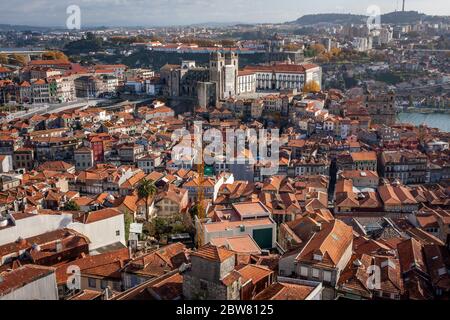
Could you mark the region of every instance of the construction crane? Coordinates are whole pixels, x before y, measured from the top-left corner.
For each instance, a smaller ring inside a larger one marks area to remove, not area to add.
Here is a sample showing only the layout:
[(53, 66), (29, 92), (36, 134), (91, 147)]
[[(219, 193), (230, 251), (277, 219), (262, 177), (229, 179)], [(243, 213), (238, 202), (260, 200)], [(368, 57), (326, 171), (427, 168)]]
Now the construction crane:
[(204, 244), (204, 233), (201, 227), (201, 223), (206, 219), (206, 209), (203, 204), (205, 198), (204, 187), (204, 177), (205, 165), (203, 157), (203, 145), (201, 145), (199, 154), (200, 160), (199, 164), (197, 165), (198, 177), (198, 182), (197, 205), (197, 214), (199, 226), (197, 234), (197, 246), (200, 247)]

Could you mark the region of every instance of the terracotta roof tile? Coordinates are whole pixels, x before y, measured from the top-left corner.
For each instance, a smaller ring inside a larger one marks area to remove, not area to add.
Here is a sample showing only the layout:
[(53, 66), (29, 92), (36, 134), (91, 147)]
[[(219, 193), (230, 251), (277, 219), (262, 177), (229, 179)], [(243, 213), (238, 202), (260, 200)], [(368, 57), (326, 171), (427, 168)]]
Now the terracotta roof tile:
[(20, 288), (39, 279), (49, 275), (55, 272), (54, 268), (47, 267), (35, 265), (26, 265), (24, 266), (9, 272), (5, 272), (1, 273), (2, 280), (4, 280), (0, 282), (0, 297), (8, 294), (19, 288)]
[(209, 260), (223, 262), (231, 257), (235, 255), (235, 253), (234, 252), (227, 249), (218, 247), (208, 244), (198, 249), (198, 251), (191, 253), (191, 256), (194, 256)]

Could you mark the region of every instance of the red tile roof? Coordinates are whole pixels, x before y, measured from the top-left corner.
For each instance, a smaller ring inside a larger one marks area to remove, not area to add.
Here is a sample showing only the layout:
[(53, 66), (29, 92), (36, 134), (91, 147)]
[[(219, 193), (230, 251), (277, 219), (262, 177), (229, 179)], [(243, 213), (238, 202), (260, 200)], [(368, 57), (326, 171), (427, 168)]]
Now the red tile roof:
[[(295, 254), (297, 261), (307, 262), (317, 264), (325, 264), (333, 267), (337, 266), (339, 262), (348, 248), (351, 247), (353, 240), (353, 232), (352, 227), (348, 226), (342, 221), (336, 219), (329, 223), (322, 223), (322, 227), (320, 231), (313, 234), (309, 241), (305, 243), (305, 245), (287, 254), (290, 255)], [(321, 261), (314, 259), (315, 255), (319, 255), (323, 258)]]
[(314, 291), (315, 287), (311, 286), (303, 285), (299, 284), (282, 282), (277, 283), (273, 284), (258, 294), (255, 298), (255, 300), (304, 300)]
[(67, 300), (84, 300), (82, 301), (93, 300), (98, 298), (103, 295), (102, 294), (101, 292), (89, 290), (85, 289), (86, 290), (82, 290), (81, 292), (70, 298)]
[(261, 250), (254, 240), (248, 235), (241, 236), (227, 237), (219, 238), (215, 238), (211, 240), (211, 244), (220, 247), (224, 247), (237, 253), (252, 254), (260, 254)]
[(220, 248), (209, 244), (198, 249), (198, 251), (191, 253), (191, 256), (194, 256), (209, 260), (223, 262), (233, 256), (234, 256), (234, 252), (224, 248)]
[(120, 278), (120, 270), (130, 258), (128, 248), (125, 248), (117, 250), (93, 256), (89, 256), (76, 260), (70, 262), (66, 264), (59, 266), (56, 270), (57, 284), (65, 284), (69, 275), (69, 267), (73, 265), (79, 267), (82, 274), (86, 271), (91, 274), (100, 275), (108, 277)]
[(262, 280), (269, 277), (273, 274), (273, 271), (271, 270), (267, 267), (259, 265), (247, 265), (236, 271), (241, 275), (243, 284), (247, 282), (248, 281), (250, 281), (255, 285)]
[(0, 66), (0, 73), (10, 73), (13, 71), (5, 67)]
[(19, 288), (23, 287), (28, 284), (47, 276), (55, 272), (55, 269), (49, 267), (34, 265), (26, 265), (24, 266), (9, 272), (4, 272), (0, 274), (2, 281), (0, 281), (0, 297), (8, 294)]

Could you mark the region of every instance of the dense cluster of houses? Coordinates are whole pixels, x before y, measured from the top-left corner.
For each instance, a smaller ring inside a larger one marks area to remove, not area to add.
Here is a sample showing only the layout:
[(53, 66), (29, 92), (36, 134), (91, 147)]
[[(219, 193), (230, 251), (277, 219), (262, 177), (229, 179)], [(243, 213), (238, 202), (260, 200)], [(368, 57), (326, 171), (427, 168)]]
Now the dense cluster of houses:
[[(379, 93), (384, 98), (375, 98), (372, 92), (358, 98), (333, 90), (319, 94), (284, 93), (246, 101), (230, 99), (213, 108), (198, 107), (195, 111), (178, 114), (161, 100), (146, 106), (124, 105), (114, 111), (93, 107), (40, 115), (2, 123), (0, 134), (0, 299), (32, 298), (85, 300), (96, 299), (116, 300), (139, 299), (173, 300), (178, 299), (264, 300), (277, 299), (313, 300), (349, 299), (428, 299), (448, 297), (450, 285), (448, 245), (450, 228), (448, 133), (424, 127), (383, 123), (383, 114), (372, 110), (389, 110), (382, 104), (390, 102), (391, 93)], [(201, 121), (205, 129), (214, 128), (225, 135), (227, 129), (257, 129), (280, 125), (278, 174), (267, 175), (261, 169), (267, 164), (259, 158), (253, 163), (221, 162), (205, 166), (203, 175), (199, 175), (199, 167), (190, 157), (175, 162), (170, 153), (179, 140), (173, 138), (177, 130), (186, 128), (188, 142), (194, 138), (193, 121)], [(172, 234), (154, 238), (134, 234), (129, 223), (150, 225), (162, 222), (172, 225)], [(144, 197), (139, 188), (149, 181), (155, 190)], [(201, 218), (194, 212), (200, 203), (206, 216)], [(378, 113), (377, 121), (373, 122), (370, 112)]]
[(112, 97), (119, 91), (141, 94), (155, 94), (155, 76), (152, 70), (139, 68), (133, 69), (121, 64), (114, 64), (110, 65), (100, 64), (87, 67), (64, 60), (31, 60), (27, 65), (19, 69), (15, 70), (0, 66), (0, 104), (12, 103), (21, 104), (48, 104), (67, 103), (88, 98), (93, 99), (101, 97)]

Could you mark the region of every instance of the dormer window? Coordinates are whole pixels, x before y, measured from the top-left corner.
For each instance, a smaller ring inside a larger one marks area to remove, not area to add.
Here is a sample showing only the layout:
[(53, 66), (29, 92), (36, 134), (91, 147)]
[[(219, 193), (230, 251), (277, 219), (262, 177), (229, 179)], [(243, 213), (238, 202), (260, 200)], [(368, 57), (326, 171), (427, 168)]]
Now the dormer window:
[(322, 261), (323, 260), (323, 256), (320, 254), (314, 254), (314, 260), (318, 261)]

